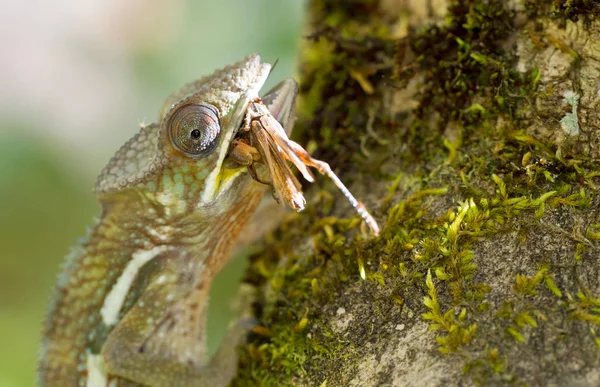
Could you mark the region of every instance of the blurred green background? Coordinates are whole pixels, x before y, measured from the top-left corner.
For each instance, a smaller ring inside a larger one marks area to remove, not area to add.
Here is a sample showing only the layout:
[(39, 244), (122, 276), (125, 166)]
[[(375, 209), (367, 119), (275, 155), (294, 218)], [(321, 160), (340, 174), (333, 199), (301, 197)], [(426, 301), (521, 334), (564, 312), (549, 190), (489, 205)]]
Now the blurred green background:
[[(50, 2), (1, 2), (0, 7), (0, 42), (3, 52), (0, 71), (0, 387), (33, 386), (40, 330), (48, 298), (61, 262), (68, 249), (98, 214), (100, 209), (91, 190), (96, 175), (120, 145), (136, 132), (140, 121), (153, 122), (165, 97), (185, 83), (258, 51), (266, 61), (280, 60), (267, 88), (283, 77), (292, 76), (304, 13), (304, 2), (299, 0), (276, 1), (264, 0), (175, 1), (141, 0), (59, 0)], [(214, 350), (232, 313), (228, 305), (244, 268), (244, 261), (238, 258), (220, 277), (212, 293), (209, 327), (209, 346)]]

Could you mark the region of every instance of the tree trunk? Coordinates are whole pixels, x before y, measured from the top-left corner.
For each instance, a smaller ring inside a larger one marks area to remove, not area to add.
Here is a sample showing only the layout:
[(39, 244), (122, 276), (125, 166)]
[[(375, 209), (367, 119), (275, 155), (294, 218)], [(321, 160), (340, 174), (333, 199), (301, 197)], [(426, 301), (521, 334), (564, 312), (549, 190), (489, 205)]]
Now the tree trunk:
[(600, 118), (595, 108), (600, 101), (600, 25), (596, 20), (600, 6), (585, 0), (378, 0), (314, 0), (310, 6), (307, 36), (301, 50), (301, 98), (294, 137), (317, 157), (328, 162), (379, 221), (383, 232), (375, 239), (333, 185), (323, 178), (307, 190), (307, 210), (290, 216), (254, 253), (247, 279), (260, 289), (255, 311), (261, 323), (243, 350), (237, 385), (375, 386), (520, 385), (600, 386), (600, 232), (598, 178), (600, 174)]

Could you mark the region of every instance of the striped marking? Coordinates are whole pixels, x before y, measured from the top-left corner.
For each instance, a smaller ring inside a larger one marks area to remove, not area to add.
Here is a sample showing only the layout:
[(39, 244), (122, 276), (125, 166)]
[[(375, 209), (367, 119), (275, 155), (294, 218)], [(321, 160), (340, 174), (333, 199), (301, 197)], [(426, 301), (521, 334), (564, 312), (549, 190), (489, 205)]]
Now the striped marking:
[(98, 354), (96, 355), (89, 353), (87, 355), (87, 369), (88, 373), (86, 387), (107, 387), (107, 375), (104, 369), (104, 365), (103, 361), (102, 356)]
[(106, 297), (100, 312), (103, 322), (107, 326), (112, 326), (118, 322), (118, 316), (128, 293), (141, 267), (149, 261), (164, 252), (168, 250), (168, 246), (156, 246), (149, 250), (139, 250), (132, 254), (132, 258), (119, 278)]

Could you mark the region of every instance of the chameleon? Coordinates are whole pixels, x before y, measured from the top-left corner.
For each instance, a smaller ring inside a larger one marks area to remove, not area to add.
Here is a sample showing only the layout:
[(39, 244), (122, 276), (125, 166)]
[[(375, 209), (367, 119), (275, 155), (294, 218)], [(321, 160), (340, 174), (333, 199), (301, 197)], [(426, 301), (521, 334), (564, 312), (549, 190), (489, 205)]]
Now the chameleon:
[[(239, 137), (239, 133), (254, 116), (248, 116), (249, 105), (260, 103), (276, 125), (282, 124), (281, 136), (287, 137), (291, 129), (298, 86), (293, 79), (286, 79), (261, 99), (258, 94), (270, 73), (271, 66), (255, 54), (184, 86), (166, 98), (156, 123), (141, 126), (140, 130), (118, 150), (97, 178), (94, 189), (102, 208), (101, 216), (67, 256), (57, 280), (43, 327), (38, 376), (40, 386), (200, 386), (226, 386), (235, 374), (237, 365), (236, 346), (246, 333), (248, 328), (238, 323), (229, 330), (217, 352), (209, 360), (205, 356), (207, 304), (211, 282), (227, 261), (234, 244), (264, 195), (266, 185), (259, 182), (251, 166), (262, 154)], [(304, 206), (303, 198), (292, 183), (293, 203)]]

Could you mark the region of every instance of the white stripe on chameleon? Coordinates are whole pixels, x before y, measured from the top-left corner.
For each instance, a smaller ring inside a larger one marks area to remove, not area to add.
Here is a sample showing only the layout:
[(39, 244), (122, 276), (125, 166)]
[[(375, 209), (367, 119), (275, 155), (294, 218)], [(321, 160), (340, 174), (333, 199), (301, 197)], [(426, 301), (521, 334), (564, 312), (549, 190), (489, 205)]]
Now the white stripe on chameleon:
[(96, 355), (89, 353), (87, 355), (87, 369), (88, 373), (87, 378), (87, 387), (107, 387), (107, 375), (104, 369), (104, 365), (102, 356), (98, 354)]
[(138, 250), (134, 252), (131, 259), (123, 272), (106, 297), (100, 312), (103, 322), (107, 326), (111, 326), (118, 322), (118, 315), (134, 280), (138, 272), (143, 265), (160, 254), (166, 251), (169, 246), (156, 246), (149, 250)]
[[(225, 131), (226, 135), (221, 141), (221, 144), (227, 144), (219, 149), (219, 156), (215, 167), (208, 176), (205, 181), (205, 187), (201, 195), (201, 199), (202, 203), (206, 203), (214, 201), (218, 192), (223, 192), (223, 190), (218, 188), (220, 181), (220, 176), (222, 164), (229, 149), (229, 145), (237, 131), (238, 128), (220, 128)], [(228, 125), (234, 124), (238, 125), (241, 123), (246, 113), (248, 104), (251, 99), (258, 97), (258, 93), (264, 84), (271, 70), (271, 65), (268, 63), (260, 63), (261, 68), (257, 76), (252, 89), (249, 89), (239, 100), (236, 106), (231, 110)]]

